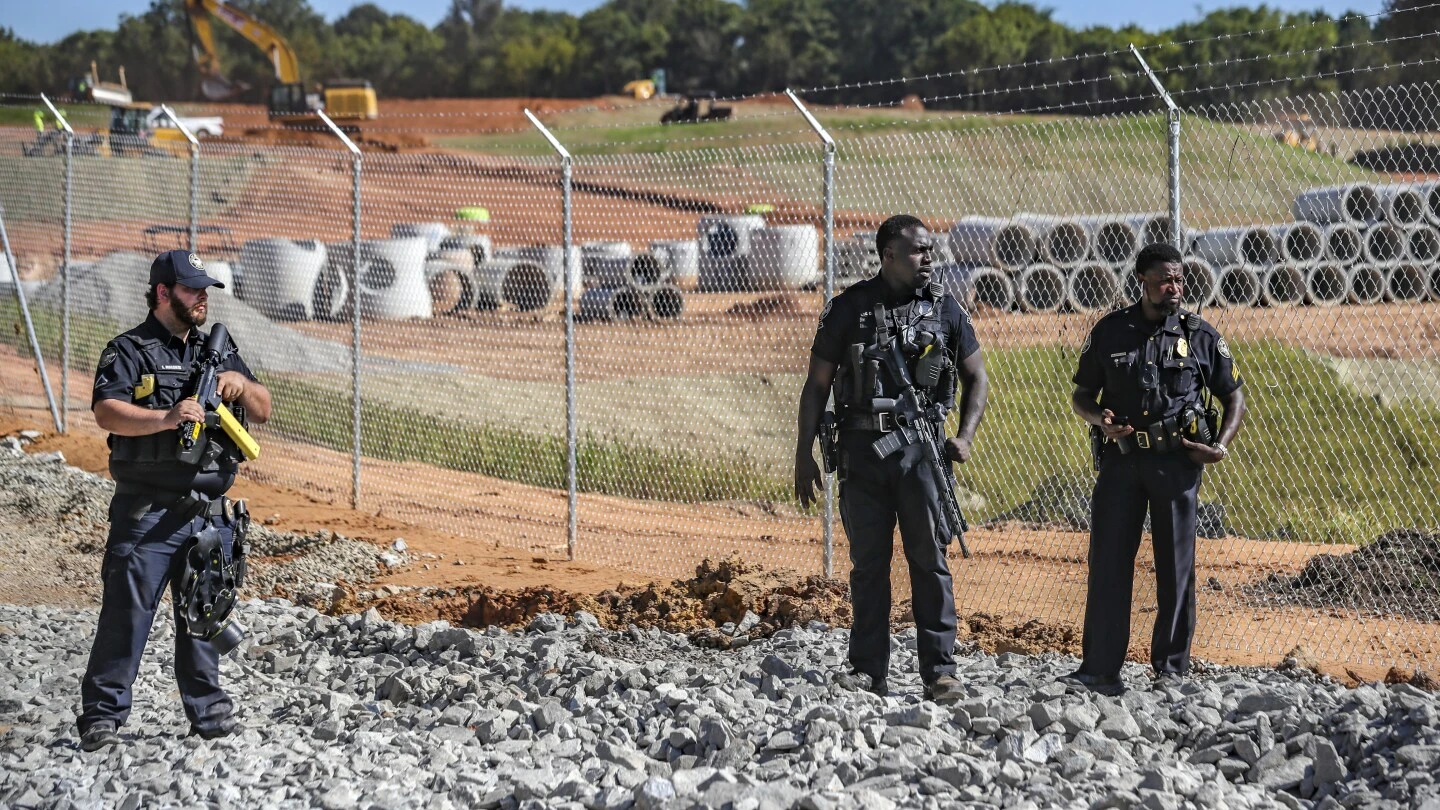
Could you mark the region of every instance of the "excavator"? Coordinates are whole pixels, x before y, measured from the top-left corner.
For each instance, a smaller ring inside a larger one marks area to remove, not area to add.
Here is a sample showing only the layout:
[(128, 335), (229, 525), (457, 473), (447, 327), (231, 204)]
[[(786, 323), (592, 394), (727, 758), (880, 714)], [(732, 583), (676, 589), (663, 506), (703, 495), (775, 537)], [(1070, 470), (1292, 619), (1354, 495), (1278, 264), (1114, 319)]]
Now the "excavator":
[(271, 88), (268, 99), (268, 113), (271, 120), (292, 126), (307, 127), (321, 124), (315, 111), (322, 109), (345, 131), (358, 131), (358, 121), (377, 118), (378, 110), (375, 91), (367, 80), (332, 80), (323, 86), (321, 95), (307, 93), (301, 79), (298, 61), (293, 50), (284, 38), (270, 26), (242, 10), (221, 0), (184, 0), (195, 39), (195, 57), (202, 76), (201, 91), (208, 99), (216, 101), (232, 97), (243, 88), (238, 88), (224, 76), (214, 42), (211, 17), (221, 21), (264, 52), (274, 68), (278, 83)]

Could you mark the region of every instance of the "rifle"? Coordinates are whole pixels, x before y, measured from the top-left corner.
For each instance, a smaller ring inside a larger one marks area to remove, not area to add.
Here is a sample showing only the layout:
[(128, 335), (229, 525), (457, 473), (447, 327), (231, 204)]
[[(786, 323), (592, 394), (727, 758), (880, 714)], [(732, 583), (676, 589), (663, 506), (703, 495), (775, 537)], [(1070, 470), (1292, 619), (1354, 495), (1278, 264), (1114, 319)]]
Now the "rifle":
[(247, 460), (253, 460), (259, 456), (259, 446), (240, 421), (222, 401), (217, 388), (218, 379), (229, 342), (228, 331), (223, 324), (216, 324), (209, 335), (196, 362), (197, 376), (191, 398), (199, 401), (206, 411), (205, 422), (185, 421), (179, 426), (180, 444), (177, 458), (184, 463), (198, 465), (204, 460), (209, 442), (205, 440), (207, 430), (223, 429)]
[(955, 495), (957, 483), (951, 464), (944, 454), (944, 405), (937, 403), (923, 404), (900, 350), (899, 342), (892, 340), (889, 345), (879, 347), (878, 358), (888, 369), (901, 388), (895, 403), (894, 413), (896, 428), (875, 442), (871, 447), (882, 459), (904, 446), (918, 441), (924, 444), (929, 468), (938, 492), (941, 508), (941, 517), (947, 541), (952, 537), (958, 541), (963, 557), (968, 559), (971, 555), (963, 534), (969, 529)]

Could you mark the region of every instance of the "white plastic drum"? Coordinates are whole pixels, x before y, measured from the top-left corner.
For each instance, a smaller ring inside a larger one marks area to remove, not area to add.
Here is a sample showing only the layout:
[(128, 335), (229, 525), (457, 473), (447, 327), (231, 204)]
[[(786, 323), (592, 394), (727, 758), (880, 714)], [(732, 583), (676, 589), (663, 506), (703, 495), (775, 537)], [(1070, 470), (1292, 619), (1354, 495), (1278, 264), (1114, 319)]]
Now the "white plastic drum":
[(313, 300), (315, 287), (326, 261), (326, 250), (323, 244), (312, 240), (295, 241), (281, 238), (265, 238), (247, 241), (242, 247), (240, 264), (244, 271), (243, 300), (268, 317), (279, 320), (305, 320), (314, 317)]
[(815, 284), (820, 278), (820, 242), (818, 230), (808, 225), (779, 225), (756, 230), (751, 236), (750, 288), (760, 290), (796, 290)]
[(430, 318), (434, 313), (425, 274), (426, 241), (422, 236), (362, 243), (362, 259), (357, 288), (357, 299), (362, 316), (384, 319)]

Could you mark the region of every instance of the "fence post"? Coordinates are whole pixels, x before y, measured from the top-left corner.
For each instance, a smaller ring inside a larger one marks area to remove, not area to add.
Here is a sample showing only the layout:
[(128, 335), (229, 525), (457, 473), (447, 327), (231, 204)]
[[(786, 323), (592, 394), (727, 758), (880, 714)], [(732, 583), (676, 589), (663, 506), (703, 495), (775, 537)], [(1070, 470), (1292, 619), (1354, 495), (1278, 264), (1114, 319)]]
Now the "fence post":
[(1182, 237), (1180, 201), (1180, 110), (1169, 93), (1132, 42), (1130, 49), (1133, 54), (1167, 106), (1169, 175), (1168, 180), (1169, 202), (1169, 212), (1171, 227), (1171, 239), (1173, 246), (1183, 254), (1185, 250)]
[(198, 141), (168, 105), (161, 105), (162, 113), (169, 118), (189, 142), (190, 147), (189, 210), (188, 223), (189, 245), (188, 249), (192, 253), (197, 252), (198, 202), (198, 169), (199, 145)]
[[(825, 246), (824, 267), (824, 300), (827, 304), (834, 295), (834, 178), (836, 154), (836, 144), (834, 140), (792, 91), (787, 89), (786, 94), (824, 144), (823, 207), (824, 242)], [(823, 569), (825, 577), (833, 577), (834, 539), (833, 535), (835, 492), (834, 474), (826, 474), (825, 479), (823, 517)]]
[(576, 270), (572, 254), (573, 236), (572, 182), (573, 176), (573, 156), (527, 107), (525, 114), (561, 158), (562, 177), (563, 261), (562, 297), (564, 302), (566, 415), (567, 445), (566, 475), (568, 504), (567, 547), (567, 560), (576, 560), (578, 525), (577, 410), (575, 378), (575, 347), (572, 281)]
[(361, 316), (359, 298), (359, 270), (361, 258), (361, 200), (362, 154), (356, 145), (330, 118), (324, 111), (317, 111), (318, 115), (333, 134), (337, 136), (352, 154), (352, 258), (349, 285), (351, 298), (352, 320), (352, 492), (351, 509), (359, 509), (361, 488)]
[(3, 246), (3, 256), (7, 263), (14, 282), (15, 293), (26, 329), (32, 352), (35, 358), (38, 370), (52, 417), (58, 432), (62, 430), (61, 419), (47, 372), (44, 359), (33, 324), (19, 275), (19, 271), (13, 255), (4, 221), (3, 203), (0, 203), (0, 246)]
[[(41, 93), (41, 98), (65, 131), (65, 173), (64, 188), (61, 279), (62, 277), (62, 340), (60, 417), (58, 428), (61, 433), (68, 433), (68, 375), (70, 351), (70, 299), (69, 294), (72, 221), (72, 204), (73, 170), (72, 166), (74, 131), (62, 114), (45, 95)], [(19, 284), (18, 269), (13, 266), (18, 291)]]

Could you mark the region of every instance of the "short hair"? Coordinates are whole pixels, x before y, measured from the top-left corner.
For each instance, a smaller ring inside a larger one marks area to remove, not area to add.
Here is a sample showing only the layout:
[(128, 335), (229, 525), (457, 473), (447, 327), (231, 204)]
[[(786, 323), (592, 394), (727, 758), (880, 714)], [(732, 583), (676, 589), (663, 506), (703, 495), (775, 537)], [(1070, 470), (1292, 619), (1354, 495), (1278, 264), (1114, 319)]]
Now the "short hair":
[(173, 284), (165, 284), (160, 282), (149, 285), (145, 297), (149, 310), (154, 311), (158, 305), (158, 295), (156, 289), (159, 286), (163, 286), (173, 291)]
[(891, 242), (900, 237), (903, 231), (918, 226), (924, 228), (924, 224), (919, 218), (906, 214), (891, 216), (882, 223), (877, 232), (875, 242), (877, 256), (883, 261), (884, 251)]
[(1179, 250), (1169, 243), (1152, 243), (1145, 246), (1136, 257), (1134, 269), (1135, 274), (1143, 274), (1151, 267), (1157, 264), (1172, 263), (1183, 263), (1183, 257)]

